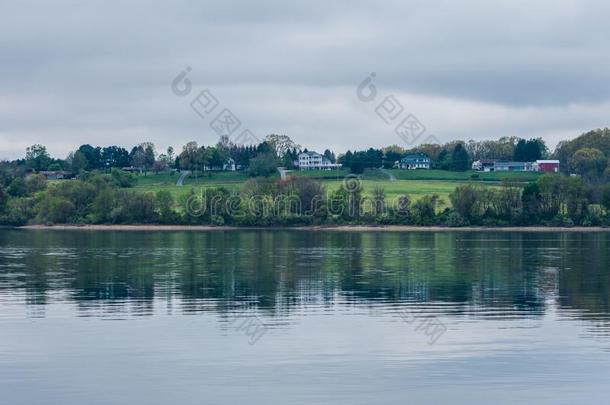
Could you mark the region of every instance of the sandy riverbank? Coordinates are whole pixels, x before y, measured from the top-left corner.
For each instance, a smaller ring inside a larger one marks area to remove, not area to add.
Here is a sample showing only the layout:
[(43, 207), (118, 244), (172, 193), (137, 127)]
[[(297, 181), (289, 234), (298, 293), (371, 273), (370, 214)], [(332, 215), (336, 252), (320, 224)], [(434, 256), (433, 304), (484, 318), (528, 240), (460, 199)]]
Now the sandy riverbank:
[(54, 225), (50, 226), (44, 225), (28, 225), (16, 229), (40, 230), (68, 230), (91, 231), (145, 231), (150, 232), (155, 231), (219, 231), (242, 230), (288, 230), (311, 231), (370, 232), (610, 232), (610, 227), (543, 227), (539, 226), (531, 227), (464, 227), (456, 228), (433, 226), (428, 227), (395, 225), (381, 226), (362, 226), (358, 225), (350, 226), (346, 225), (340, 226), (309, 226), (287, 227), (243, 227), (199, 225), (195, 226), (183, 225)]

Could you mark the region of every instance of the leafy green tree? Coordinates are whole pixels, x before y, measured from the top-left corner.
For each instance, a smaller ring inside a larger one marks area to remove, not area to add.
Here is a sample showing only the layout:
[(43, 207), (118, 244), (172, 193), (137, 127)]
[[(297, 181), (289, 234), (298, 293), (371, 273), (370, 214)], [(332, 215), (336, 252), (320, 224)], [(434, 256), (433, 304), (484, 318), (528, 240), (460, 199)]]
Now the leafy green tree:
[(229, 156), (228, 152), (223, 149), (221, 149), (214, 147), (210, 147), (206, 149), (207, 156), (207, 160), (209, 164), (212, 169), (222, 169), (225, 164), (227, 163)]
[(256, 148), (256, 154), (258, 154), (273, 153), (274, 155), (278, 155), (277, 154), (273, 146), (273, 145), (266, 141), (262, 141)]
[(333, 152), (328, 149), (326, 149), (323, 154), (323, 156), (327, 159), (332, 163), (335, 163), (336, 160), (335, 155)]
[(339, 158), (339, 163), (342, 163), (346, 167), (350, 169), (352, 173), (360, 174), (367, 168), (378, 168), (382, 166), (384, 154), (382, 150), (370, 148), (365, 151), (357, 151), (353, 152), (349, 151), (344, 155)]
[(286, 135), (270, 134), (265, 138), (265, 142), (275, 151), (277, 157), (281, 159), (289, 152), (294, 149), (299, 149), (300, 145), (296, 144), (290, 137)]
[[(99, 189), (91, 183), (83, 180), (74, 180), (56, 183), (53, 187), (49, 187), (46, 191), (45, 197), (39, 201), (39, 206), (44, 208), (47, 200), (54, 200), (59, 204), (58, 200), (65, 200), (71, 202), (74, 208), (74, 213), (71, 217), (78, 222), (84, 222), (87, 216), (90, 212), (91, 204), (99, 191)], [(53, 214), (49, 214), (50, 218), (46, 218), (43, 211), (42, 220), (48, 220), (52, 222), (56, 222), (56, 218), (51, 218)], [(55, 208), (59, 209), (67, 207), (59, 205)], [(92, 177), (92, 179), (98, 179), (98, 177)]]
[(47, 185), (46, 177), (40, 174), (33, 174), (26, 180), (26, 184), (27, 194), (32, 194), (45, 189)]
[(508, 161), (514, 158), (515, 143), (519, 140), (515, 137), (503, 137), (497, 140), (489, 140), (477, 141), (471, 140), (468, 142), (467, 149), (473, 160), (490, 159), (494, 159), (504, 161)]
[(582, 148), (575, 152), (571, 159), (571, 167), (573, 171), (589, 180), (597, 179), (601, 177), (607, 165), (607, 158), (600, 150), (593, 148)]
[(260, 176), (267, 177), (276, 172), (277, 168), (277, 160), (274, 154), (268, 152), (266, 153), (262, 153), (258, 155), (254, 158), (250, 159), (249, 168), (249, 172), (250, 176), (256, 177)]
[(325, 188), (321, 183), (306, 177), (289, 177), (288, 179), (279, 181), (278, 186), (278, 194), (286, 196), (295, 196), (298, 198), (300, 207), (300, 212), (306, 215), (310, 215), (318, 217), (318, 219), (325, 214), (324, 203), (325, 205)]
[(131, 223), (153, 223), (157, 222), (157, 217), (155, 208), (156, 204), (155, 194), (149, 192), (144, 193), (124, 193), (122, 200), (123, 212), (126, 213), (125, 218), (126, 222)]
[(522, 213), (522, 217), (525, 224), (533, 224), (538, 222), (540, 217), (542, 202), (541, 192), (537, 182), (527, 183), (523, 190), (521, 197), (522, 205), (523, 209)]
[(50, 164), (49, 165), (47, 169), (47, 170), (52, 171), (59, 171), (63, 169), (63, 167), (61, 163), (57, 162), (54, 162)]
[(25, 158), (27, 167), (36, 171), (41, 171), (46, 170), (51, 162), (51, 157), (47, 151), (46, 147), (40, 144), (36, 144), (26, 148), (26, 154)]
[(470, 185), (465, 185), (463, 186), (458, 186), (450, 196), (450, 200), (454, 209), (468, 222), (473, 223), (479, 220), (483, 212), (480, 212), (481, 194), (480, 189)]
[(78, 174), (86, 170), (88, 165), (88, 162), (84, 154), (79, 150), (70, 153), (66, 159), (66, 163), (70, 171), (74, 174)]
[(150, 170), (153, 166), (155, 161), (156, 153), (154, 145), (150, 142), (148, 142), (141, 144), (141, 145), (144, 151), (144, 164), (145, 170)]
[(547, 220), (560, 216), (568, 218), (575, 223), (579, 223), (585, 218), (589, 211), (589, 196), (590, 192), (589, 188), (582, 178), (576, 177), (569, 177), (560, 175), (548, 174), (538, 179), (537, 182), (540, 192), (540, 203), (539, 207), (540, 219)]
[(5, 211), (8, 200), (8, 196), (4, 189), (4, 188), (1, 184), (0, 187), (0, 214), (4, 213)]
[(146, 165), (147, 165), (145, 152), (140, 148), (137, 148), (133, 153), (131, 157), (131, 165), (136, 168), (137, 168), (141, 171), (146, 171)]
[(34, 217), (36, 211), (34, 207), (35, 203), (35, 198), (23, 197), (21, 198), (13, 198), (9, 199), (5, 210), (6, 214), (3, 216), (2, 221), (5, 224), (18, 226), (26, 224)]
[(179, 156), (176, 160), (179, 164), (179, 169), (190, 170), (194, 170), (197, 166), (198, 154), (199, 148), (197, 142), (191, 141), (184, 145), (183, 149)]
[(129, 152), (125, 149), (118, 146), (110, 146), (104, 147), (101, 151), (101, 166), (104, 168), (120, 168), (128, 166), (130, 165)]
[(450, 170), (451, 168), (451, 157), (448, 150), (444, 149), (443, 150), (439, 152), (438, 157), (435, 164), (436, 167), (441, 170)]
[(174, 148), (171, 146), (170, 145), (167, 149), (166, 153), (167, 159), (168, 167), (173, 168), (175, 167), (175, 155)]
[(339, 156), (338, 162), (342, 164), (344, 167), (351, 168), (353, 156), (353, 153), (349, 150), (343, 155)]
[(587, 132), (569, 141), (563, 141), (558, 144), (553, 155), (555, 159), (559, 159), (561, 171), (567, 174), (572, 167), (571, 160), (576, 151), (583, 148), (593, 148), (602, 152), (605, 156), (610, 157), (610, 129), (605, 128)]
[(390, 169), (394, 167), (395, 162), (400, 161), (401, 158), (404, 157), (404, 154), (396, 150), (387, 150), (384, 152), (383, 163), (383, 167), (386, 169)]
[(589, 208), (590, 204), (589, 197), (589, 187), (581, 178), (569, 178), (565, 178), (566, 183), (565, 190), (565, 208), (566, 214), (575, 224), (582, 224), (583, 221), (589, 213)]
[(121, 170), (116, 168), (113, 168), (110, 175), (113, 182), (117, 187), (126, 188), (133, 187), (137, 181), (136, 177), (132, 174)]
[(515, 148), (513, 160), (523, 162), (532, 162), (542, 158), (542, 157), (546, 152), (546, 146), (542, 139), (532, 139), (528, 140), (520, 139), (517, 144)]
[(602, 189), (602, 196), (601, 203), (604, 208), (605, 209), (607, 214), (610, 214), (610, 184), (606, 184)]
[(78, 150), (82, 155), (86, 161), (85, 170), (91, 171), (92, 170), (98, 170), (103, 168), (102, 159), (102, 149), (99, 147), (94, 147), (88, 144), (80, 146)]
[(361, 216), (362, 200), (362, 187), (359, 181), (354, 181), (349, 184), (349, 189), (342, 183), (339, 188), (332, 193), (328, 201), (328, 205), (329, 213), (338, 217), (342, 220), (349, 222), (358, 220)]
[(40, 222), (51, 223), (53, 224), (58, 223), (70, 223), (77, 222), (75, 206), (73, 202), (65, 198), (58, 196), (45, 198), (38, 206), (38, 218)]
[(288, 169), (292, 169), (296, 168), (294, 163), (298, 158), (298, 154), (295, 148), (285, 153), (281, 160), (281, 162), (282, 166)]
[(14, 197), (21, 197), (27, 195), (27, 184), (24, 178), (22, 177), (15, 177), (7, 189), (8, 194)]
[(504, 184), (500, 189), (492, 189), (488, 188), (482, 189), (484, 199), (487, 200), (483, 206), (487, 205), (487, 211), (484, 215), (489, 216), (490, 210), (495, 218), (508, 224), (516, 224), (522, 217), (523, 210), (522, 197), (522, 191), (521, 187), (508, 184)]
[(526, 140), (524, 139), (519, 139), (515, 147), (513, 159), (515, 161), (527, 161), (527, 151)]
[(173, 208), (174, 204), (174, 199), (172, 195), (169, 191), (165, 190), (161, 190), (156, 193), (155, 197), (156, 201), (156, 208), (158, 217), (160, 222), (168, 224), (170, 223), (174, 223), (177, 221), (178, 217), (176, 213)]
[(110, 187), (106, 187), (98, 193), (93, 201), (91, 212), (96, 223), (105, 223), (112, 222), (112, 214), (118, 205), (118, 196), (116, 190)]
[(462, 143), (457, 143), (454, 148), (451, 157), (450, 169), (453, 171), (465, 171), (470, 169), (470, 159), (467, 151)]
[(435, 223), (437, 216), (436, 209), (441, 201), (438, 195), (426, 195), (416, 201), (413, 205), (413, 217), (416, 223), (420, 225), (431, 225)]

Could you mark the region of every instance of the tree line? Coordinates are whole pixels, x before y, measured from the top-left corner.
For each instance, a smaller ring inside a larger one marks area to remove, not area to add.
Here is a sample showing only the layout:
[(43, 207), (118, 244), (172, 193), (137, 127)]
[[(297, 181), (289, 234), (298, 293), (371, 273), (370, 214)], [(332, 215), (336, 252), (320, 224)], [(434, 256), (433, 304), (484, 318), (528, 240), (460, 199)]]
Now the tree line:
[[(26, 149), (26, 159), (14, 161), (16, 165), (24, 164), (26, 170), (41, 171), (65, 170), (77, 174), (88, 171), (130, 167), (145, 173), (149, 171), (160, 172), (169, 169), (199, 171), (226, 169), (231, 162), (237, 169), (248, 170), (252, 176), (267, 176), (275, 172), (278, 165), (292, 170), (300, 152), (308, 152), (286, 135), (271, 134), (257, 145), (235, 145), (225, 136), (215, 145), (200, 145), (195, 141), (187, 142), (177, 154), (170, 145), (164, 153), (157, 153), (154, 143), (145, 142), (132, 147), (130, 151), (115, 145), (103, 147), (86, 144), (82, 145), (64, 160), (51, 158), (44, 145), (34, 145)], [(546, 158), (559, 159), (562, 173), (574, 173), (585, 177), (590, 181), (604, 183), (610, 176), (609, 160), (610, 156), (610, 129), (601, 129), (588, 132), (570, 141), (560, 142), (554, 152), (550, 152), (544, 141), (539, 138), (526, 139), (515, 137), (503, 137), (497, 140), (467, 141), (453, 141), (443, 144), (423, 144), (409, 149), (396, 145), (375, 149), (348, 151), (338, 156), (327, 148), (322, 155), (333, 163), (338, 162), (353, 173), (363, 173), (365, 169), (383, 168), (390, 169), (401, 159), (410, 154), (425, 153), (431, 160), (433, 169), (456, 171), (470, 170), (473, 161), (484, 159), (530, 162)]]
[(377, 188), (369, 195), (365, 195), (357, 177), (348, 177), (337, 190), (328, 191), (321, 182), (305, 177), (291, 177), (284, 179), (257, 177), (246, 181), (238, 191), (217, 187), (191, 191), (176, 200), (170, 191), (144, 192), (129, 189), (135, 182), (135, 175), (114, 168), (109, 173), (89, 172), (75, 180), (59, 182), (49, 186), (43, 175), (33, 175), (26, 181), (13, 182), (8, 188), (0, 187), (0, 225), (21, 225), (30, 223), (51, 224), (196, 224), (255, 226), (279, 225), (376, 224), (430, 225), (453, 226), (479, 225), (490, 226), (526, 225), (589, 226), (610, 225), (610, 184), (595, 188), (580, 177), (572, 177), (559, 174), (547, 174), (524, 187), (507, 183), (500, 187), (458, 186), (447, 201), (442, 201), (436, 194), (413, 199), (406, 195), (389, 200), (383, 188)]
[(441, 170), (456, 171), (463, 171), (470, 170), (473, 161), (484, 159), (491, 159), (505, 161), (515, 161), (532, 162), (549, 156), (548, 148), (542, 139), (525, 139), (514, 137), (505, 137), (498, 140), (472, 141), (467, 142), (459, 141), (454, 141), (443, 144), (425, 144), (409, 149), (394, 145), (379, 149), (370, 148), (362, 151), (348, 151), (337, 160), (354, 173), (361, 173), (366, 169), (382, 167), (388, 169), (394, 168), (396, 163), (409, 154), (424, 153), (432, 160), (432, 168)]
[[(269, 177), (279, 165), (289, 166), (303, 149), (285, 135), (271, 135), (259, 144), (247, 146), (233, 145), (225, 138), (213, 146), (202, 146), (190, 141), (178, 155), (170, 148), (158, 155), (152, 143), (140, 143), (129, 151), (117, 146), (105, 147), (82, 145), (65, 160), (51, 158), (43, 145), (34, 145), (27, 149), (24, 159), (0, 162), (0, 224), (19, 225), (30, 223), (200, 223), (242, 225), (297, 224), (338, 224), (343, 223), (441, 225), (447, 226), (486, 225), (500, 226), (509, 225), (609, 225), (610, 195), (610, 170), (607, 163), (610, 153), (610, 129), (591, 131), (573, 140), (560, 143), (552, 156), (564, 161), (564, 174), (546, 175), (528, 184), (506, 184), (497, 188), (486, 188), (469, 185), (457, 187), (446, 202), (434, 194), (413, 201), (408, 195), (389, 201), (380, 187), (365, 197), (356, 176), (335, 191), (327, 191), (322, 184), (314, 180), (297, 177), (280, 180)], [(408, 153), (419, 152), (426, 153), (439, 164), (446, 164), (450, 170), (464, 170), (465, 163), (487, 153), (497, 157), (508, 154), (547, 157), (549, 153), (541, 141), (503, 138), (497, 141), (463, 142), (457, 141), (442, 145), (424, 145), (408, 150), (396, 146), (345, 153), (336, 159), (358, 173), (368, 167), (382, 167)], [(229, 160), (247, 164), (252, 176), (238, 191), (209, 187), (202, 196), (196, 189), (178, 200), (168, 191), (153, 193), (132, 190), (139, 176), (120, 169), (127, 166), (139, 167), (142, 171), (176, 169), (198, 170), (215, 169)], [(39, 170), (74, 170), (78, 175), (75, 180), (49, 183)], [(326, 150), (325, 157), (335, 160), (334, 152)], [(213, 201), (207, 210), (202, 208)]]

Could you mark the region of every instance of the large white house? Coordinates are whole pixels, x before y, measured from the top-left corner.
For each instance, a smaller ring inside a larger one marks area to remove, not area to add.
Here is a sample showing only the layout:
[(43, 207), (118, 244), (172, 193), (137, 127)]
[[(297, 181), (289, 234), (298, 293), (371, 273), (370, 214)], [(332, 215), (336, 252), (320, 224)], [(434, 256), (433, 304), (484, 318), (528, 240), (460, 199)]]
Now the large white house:
[(431, 160), (426, 154), (422, 153), (416, 153), (414, 154), (409, 154), (407, 155), (399, 161), (394, 165), (401, 169), (407, 169), (411, 170), (420, 169), (431, 169)]
[(298, 159), (294, 162), (295, 166), (302, 170), (330, 170), (334, 168), (339, 168), (342, 166), (341, 164), (333, 163), (322, 155), (318, 153), (311, 151), (299, 153)]

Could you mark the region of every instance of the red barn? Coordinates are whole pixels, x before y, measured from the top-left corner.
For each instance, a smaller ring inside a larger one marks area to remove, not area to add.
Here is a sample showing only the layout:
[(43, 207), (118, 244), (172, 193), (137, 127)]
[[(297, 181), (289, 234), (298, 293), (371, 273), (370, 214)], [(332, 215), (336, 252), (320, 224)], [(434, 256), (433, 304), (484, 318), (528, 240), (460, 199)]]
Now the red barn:
[(535, 164), (536, 169), (534, 170), (541, 172), (550, 172), (555, 173), (559, 171), (560, 160), (537, 160)]

